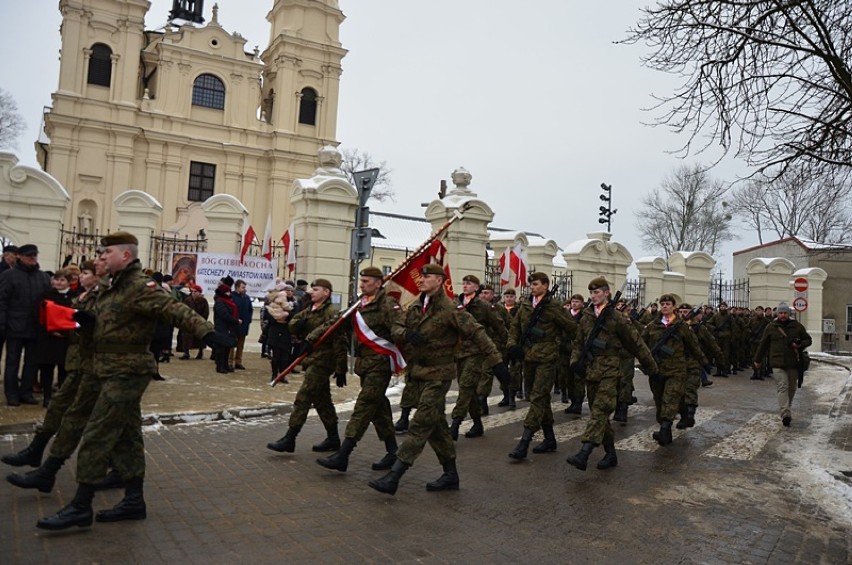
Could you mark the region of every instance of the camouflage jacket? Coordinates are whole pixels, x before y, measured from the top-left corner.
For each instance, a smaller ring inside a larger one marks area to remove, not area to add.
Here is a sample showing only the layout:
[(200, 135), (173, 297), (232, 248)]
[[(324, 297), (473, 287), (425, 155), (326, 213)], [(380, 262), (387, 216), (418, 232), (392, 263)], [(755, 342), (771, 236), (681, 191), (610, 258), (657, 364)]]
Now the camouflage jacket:
[[(324, 326), (330, 325), (339, 316), (339, 308), (327, 300), (314, 310), (311, 303), (291, 318), (288, 324), (288, 328), (292, 336), (301, 340), (316, 341), (309, 338), (313, 331)], [(347, 343), (343, 332), (336, 332), (325, 340), (304, 360), (303, 365), (307, 367), (312, 365), (328, 371), (328, 373), (345, 373), (347, 369)], [(315, 340), (325, 332), (321, 331), (315, 336)]]
[[(528, 329), (529, 323), (534, 311), (532, 304), (532, 297), (526, 300), (520, 301), (517, 307), (518, 313), (514, 318), (506, 347), (522, 346), (524, 350), (524, 360), (532, 362), (554, 362), (558, 360), (560, 349), (560, 345), (563, 340), (573, 340), (577, 332), (577, 324), (564, 310), (558, 303), (551, 299), (538, 305), (543, 309), (541, 316), (535, 325)], [(521, 342), (526, 332), (527, 338)]]
[(719, 311), (714, 314), (706, 323), (716, 339), (723, 338), (728, 339), (733, 335), (734, 327), (734, 321), (732, 316), (727, 311), (723, 312)]
[[(598, 381), (606, 377), (619, 377), (621, 373), (621, 350), (626, 349), (638, 359), (647, 373), (651, 375), (658, 373), (657, 365), (646, 346), (632, 324), (622, 315), (610, 308), (605, 312), (601, 330), (589, 348), (589, 358), (585, 359), (586, 379), (593, 382)], [(598, 317), (594, 310), (594, 305), (590, 305), (584, 310), (572, 348), (571, 363), (578, 363)]]
[(760, 340), (766, 328), (771, 320), (762, 315), (755, 315), (749, 319), (749, 334), (748, 339), (751, 345), (756, 347)]
[[(483, 302), (477, 295), (465, 305), (462, 301), (464, 295), (460, 295), (455, 305), (458, 310), (466, 311), (485, 329), (486, 333), (499, 351), (505, 347), (508, 333), (504, 323), (493, 305)], [(462, 340), (456, 352), (456, 358), (461, 359), (480, 354), (480, 348), (473, 342), (466, 340)]]
[(428, 304), (424, 313), (423, 306), (425, 295), (421, 295), (405, 312), (403, 317), (394, 326), (392, 332), (395, 341), (403, 342), (406, 330), (417, 331), (423, 338), (423, 343), (414, 344), (408, 343), (405, 348), (405, 357), (408, 363), (409, 377), (418, 380), (452, 380), (456, 375), (456, 368), (454, 351), (459, 341), (464, 340), (473, 343), (485, 358), (485, 366), (490, 367), (502, 362), (502, 357), (482, 326), (464, 309), (457, 309), (455, 303), (440, 290), (429, 297)]
[[(653, 354), (659, 368), (659, 373), (666, 376), (685, 376), (687, 372), (687, 357), (691, 356), (698, 360), (700, 366), (705, 366), (708, 362), (699, 345), (698, 339), (683, 320), (677, 318), (668, 326), (662, 323), (662, 317), (646, 326), (642, 336), (646, 344), (650, 350), (656, 349)], [(660, 341), (672, 326), (676, 328), (664, 342)]]
[[(576, 331), (569, 336), (564, 336), (560, 346), (560, 355), (566, 363), (570, 363), (570, 358), (573, 344), (576, 333)], [(571, 312), (570, 307), (564, 305), (563, 309), (567, 317), (579, 326), (579, 321), (582, 319), (585, 309), (581, 308), (576, 315), (572, 315)]]
[[(386, 293), (384, 289), (380, 289), (374, 299), (367, 304), (360, 307), (358, 311), (369, 329), (379, 337), (392, 342), (391, 329), (403, 315), (402, 309), (395, 298)], [(356, 336), (355, 343), (355, 373), (359, 375), (365, 375), (372, 372), (391, 372), (389, 357), (375, 351), (363, 343)], [(350, 318), (340, 326), (344, 343), (348, 343), (354, 331), (355, 325), (355, 313)], [(307, 337), (307, 341), (314, 342), (334, 323), (334, 318), (310, 332)]]
[[(94, 353), (93, 332), (93, 327), (89, 325), (81, 327), (69, 334), (69, 346), (66, 353), (65, 367), (68, 372), (78, 372), (88, 374), (93, 374), (93, 357)], [(77, 310), (89, 310), (97, 299), (98, 286), (75, 297), (73, 305)]]
[(690, 328), (696, 336), (703, 353), (708, 360), (713, 359), (719, 359), (723, 353), (716, 340), (704, 322), (698, 323), (691, 323)]
[(132, 376), (153, 375), (156, 371), (155, 360), (149, 349), (157, 322), (162, 320), (199, 338), (213, 331), (213, 326), (184, 304), (175, 301), (169, 293), (143, 273), (139, 263), (137, 259), (113, 276), (110, 284), (100, 288), (91, 310), (96, 317), (93, 334), (94, 346), (94, 373), (101, 378), (128, 375)]
[(769, 353), (769, 363), (772, 368), (792, 369), (798, 367), (798, 360), (797, 351), (790, 345), (795, 338), (801, 340), (801, 349), (806, 348), (812, 344), (812, 338), (800, 322), (790, 319), (786, 323), (782, 323), (776, 319), (769, 324), (763, 334), (755, 354), (755, 360), (762, 360)]

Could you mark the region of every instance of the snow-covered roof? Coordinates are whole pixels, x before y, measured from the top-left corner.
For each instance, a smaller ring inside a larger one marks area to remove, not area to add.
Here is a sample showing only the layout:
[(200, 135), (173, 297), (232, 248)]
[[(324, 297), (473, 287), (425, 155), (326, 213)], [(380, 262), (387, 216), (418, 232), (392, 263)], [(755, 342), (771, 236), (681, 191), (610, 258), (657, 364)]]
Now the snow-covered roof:
[(421, 217), (408, 216), (382, 212), (370, 212), (370, 225), (373, 229), (372, 247), (400, 250), (413, 250), (420, 246), (432, 233), (432, 226), (428, 221)]

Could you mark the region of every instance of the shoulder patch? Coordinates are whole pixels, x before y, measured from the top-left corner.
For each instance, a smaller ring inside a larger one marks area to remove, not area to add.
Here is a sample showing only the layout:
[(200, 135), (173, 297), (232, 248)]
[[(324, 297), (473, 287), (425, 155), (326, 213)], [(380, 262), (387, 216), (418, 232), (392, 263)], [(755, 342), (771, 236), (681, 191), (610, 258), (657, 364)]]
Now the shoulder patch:
[(157, 284), (157, 283), (153, 281), (150, 281), (146, 283), (146, 285), (147, 287), (152, 288), (156, 286)]
[(456, 308), (458, 309), (456, 310), (464, 310), (465, 308), (466, 307), (462, 304), (458, 304)]

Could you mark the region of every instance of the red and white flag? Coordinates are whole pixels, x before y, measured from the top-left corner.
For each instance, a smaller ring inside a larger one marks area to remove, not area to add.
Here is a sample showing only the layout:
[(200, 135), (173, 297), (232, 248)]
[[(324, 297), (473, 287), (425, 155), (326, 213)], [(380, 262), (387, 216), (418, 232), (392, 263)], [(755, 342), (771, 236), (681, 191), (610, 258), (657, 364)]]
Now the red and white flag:
[(512, 279), (511, 260), (512, 255), (511, 248), (507, 246), (505, 250), (499, 259), (500, 279), (501, 286), (510, 284)]
[(256, 235), (253, 227), (249, 224), (248, 215), (244, 218), (242, 242), (240, 250), (240, 263), (242, 264), (245, 256), (249, 248), (255, 239)]
[(283, 250), (289, 272), (295, 271), (296, 266), (295, 237), (294, 224), (291, 223), (287, 230), (284, 234), (281, 239), (283, 246)]
[(517, 243), (512, 250), (511, 253), (510, 269), (515, 274), (516, 278), (515, 286), (519, 287), (523, 287), (527, 286), (528, 267), (527, 258), (527, 250)]
[(268, 218), (262, 242), (261, 251), (261, 256), (265, 257), (267, 260), (271, 261), (273, 256), (272, 241), (272, 225), (271, 212), (268, 216)]
[(446, 277), (444, 284), (445, 293), (453, 299), (452, 283), (450, 267), (446, 260), (446, 249), (441, 241), (435, 240), (417, 256), (412, 258), (405, 269), (401, 271), (386, 284), (387, 292), (398, 300), (405, 307), (419, 295), (419, 282), (422, 277), (421, 268), (429, 263), (435, 263), (443, 266)]
[(388, 356), (390, 361), (392, 372), (396, 374), (403, 370), (406, 366), (402, 353), (396, 345), (374, 333), (363, 318), (361, 312), (356, 311), (354, 318), (354, 328), (359, 341), (377, 353)]

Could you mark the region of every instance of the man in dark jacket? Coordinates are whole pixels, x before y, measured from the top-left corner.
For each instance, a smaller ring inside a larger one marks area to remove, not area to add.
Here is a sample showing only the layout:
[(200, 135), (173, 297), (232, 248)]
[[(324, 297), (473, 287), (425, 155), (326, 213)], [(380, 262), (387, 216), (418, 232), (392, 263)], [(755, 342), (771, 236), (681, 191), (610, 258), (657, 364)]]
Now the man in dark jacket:
[[(45, 293), (50, 287), (50, 280), (47, 274), (40, 270), (38, 262), (38, 247), (32, 243), (19, 247), (19, 257), (14, 268), (5, 271), (0, 277), (0, 336), (4, 337), (6, 342), (6, 358), (4, 376), (4, 389), (7, 405), (12, 406), (38, 403), (33, 396), (33, 386), (37, 369), (35, 350), (39, 324), (39, 305)], [(24, 358), (23, 367), (19, 380), (19, 369), (22, 354)]]
[(231, 350), (231, 366), (238, 370), (244, 370), (245, 368), (242, 363), (242, 358), (245, 340), (249, 332), (249, 327), (253, 317), (253, 312), (252, 299), (246, 293), (247, 286), (244, 280), (238, 279), (235, 283), (234, 290), (232, 297), (237, 309), (238, 318), (240, 319), (240, 325), (237, 330), (236, 341), (236, 347)]

